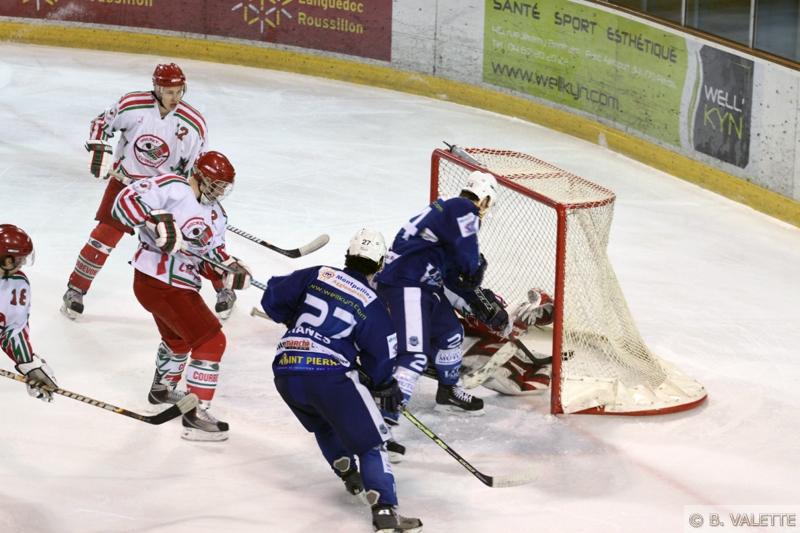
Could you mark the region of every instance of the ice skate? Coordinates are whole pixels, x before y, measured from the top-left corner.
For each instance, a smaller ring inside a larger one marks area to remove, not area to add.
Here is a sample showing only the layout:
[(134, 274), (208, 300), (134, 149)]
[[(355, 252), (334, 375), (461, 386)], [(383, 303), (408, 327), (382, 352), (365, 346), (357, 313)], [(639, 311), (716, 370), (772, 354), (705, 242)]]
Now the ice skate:
[(398, 442), (392, 438), (386, 442), (386, 447), (390, 463), (395, 464), (402, 462), (403, 459), (406, 452), (406, 447)]
[(376, 533), (395, 533), (399, 532), (416, 533), (422, 530), (422, 522), (417, 518), (409, 518), (401, 516), (397, 512), (392, 506), (384, 504), (377, 504), (372, 507), (373, 526)]
[(230, 289), (224, 288), (217, 292), (217, 301), (215, 307), (215, 311), (218, 317), (222, 320), (228, 319), (232, 312), (237, 297), (234, 291)]
[(436, 409), (472, 415), (482, 415), (484, 404), (483, 400), (468, 393), (458, 385), (444, 385), (440, 383), (436, 395)]
[(84, 307), (82, 300), (83, 294), (82, 292), (71, 287), (70, 286), (63, 296), (63, 304), (60, 309), (61, 313), (69, 319), (74, 320), (83, 313)]
[(209, 413), (210, 404), (206, 401), (200, 401), (200, 404), (194, 409), (183, 415), (182, 420), (183, 429), (182, 438), (192, 441), (222, 441), (227, 440), (229, 425), (225, 422), (217, 420), (214, 416)]
[(148, 394), (148, 402), (153, 405), (164, 404), (175, 404), (187, 395), (186, 391), (177, 390), (177, 384), (161, 381), (161, 375), (156, 370), (151, 388)]

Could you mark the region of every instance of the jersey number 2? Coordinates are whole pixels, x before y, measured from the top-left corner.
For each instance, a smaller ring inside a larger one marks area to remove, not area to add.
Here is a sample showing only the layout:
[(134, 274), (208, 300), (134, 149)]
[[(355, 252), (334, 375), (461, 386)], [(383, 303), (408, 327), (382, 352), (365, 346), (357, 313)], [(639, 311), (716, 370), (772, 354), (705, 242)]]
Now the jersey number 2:
[[(312, 327), (317, 328), (325, 322), (328, 316), (330, 308), (327, 302), (310, 294), (306, 294), (305, 303), (319, 312), (318, 316), (309, 312), (301, 314), (297, 320), (295, 325), (299, 327), (307, 324)], [(338, 339), (346, 337), (352, 331), (356, 324), (356, 319), (351, 313), (339, 307), (335, 307), (332, 314), (336, 318), (344, 322), (347, 326), (341, 331), (329, 337), (332, 339)]]

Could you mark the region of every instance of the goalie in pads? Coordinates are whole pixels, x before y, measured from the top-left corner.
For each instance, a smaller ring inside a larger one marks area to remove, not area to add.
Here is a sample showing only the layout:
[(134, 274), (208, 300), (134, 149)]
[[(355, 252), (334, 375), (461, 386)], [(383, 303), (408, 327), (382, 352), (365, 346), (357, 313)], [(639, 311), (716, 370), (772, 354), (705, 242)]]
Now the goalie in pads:
[(532, 288), (528, 293), (528, 301), (517, 306), (511, 313), (514, 320), (509, 339), (499, 331), (491, 329), (475, 317), (468, 308), (459, 308), (462, 324), (465, 330), (464, 351), (462, 371), (468, 376), (490, 362), (493, 357), (507, 359), (480, 383), (485, 387), (507, 395), (526, 395), (549, 389), (550, 384), (551, 366), (550, 348), (552, 329), (544, 328), (553, 322), (553, 298), (541, 289)]

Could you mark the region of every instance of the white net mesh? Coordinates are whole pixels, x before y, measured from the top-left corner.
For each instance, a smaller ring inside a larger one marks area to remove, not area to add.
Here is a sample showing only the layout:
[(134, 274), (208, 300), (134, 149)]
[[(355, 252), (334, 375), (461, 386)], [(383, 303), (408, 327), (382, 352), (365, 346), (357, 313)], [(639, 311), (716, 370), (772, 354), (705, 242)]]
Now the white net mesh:
[[(535, 287), (557, 296), (557, 269), (563, 268), (563, 320), (553, 331), (563, 331), (561, 342), (562, 362), (560, 371), (554, 367), (553, 386), (558, 387), (553, 412), (597, 411), (626, 413), (668, 412), (693, 407), (706, 396), (703, 387), (675, 370), (649, 351), (638, 333), (606, 253), (613, 214), (615, 196), (613, 192), (528, 155), (504, 150), (465, 149), (471, 157), (498, 177), (501, 185), (497, 201), (481, 227), (480, 246), (489, 263), (484, 285), (506, 298), (510, 309), (525, 300), (529, 289)], [(436, 180), (439, 197), (457, 196), (471, 169), (460, 161), (436, 156), (433, 160), (432, 179)], [(564, 212), (563, 249), (558, 246), (558, 212)]]

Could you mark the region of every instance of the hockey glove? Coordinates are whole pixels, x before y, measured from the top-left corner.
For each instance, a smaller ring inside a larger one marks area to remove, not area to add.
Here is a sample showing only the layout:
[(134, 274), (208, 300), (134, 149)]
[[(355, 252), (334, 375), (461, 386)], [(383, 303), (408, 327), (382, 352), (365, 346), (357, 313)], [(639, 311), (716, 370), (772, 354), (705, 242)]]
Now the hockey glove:
[(404, 400), (403, 394), (396, 379), (393, 378), (381, 385), (374, 386), (371, 391), (373, 396), (379, 404), (380, 408), (384, 415), (389, 414), (393, 415), (398, 413)]
[(176, 223), (172, 214), (162, 210), (151, 210), (145, 223), (147, 228), (155, 234), (155, 244), (161, 251), (167, 254), (172, 254), (181, 249), (183, 242), (183, 237), (181, 232)]
[(90, 140), (85, 142), (85, 149), (90, 153), (89, 162), (89, 166), (90, 172), (95, 178), (106, 179), (108, 176), (112, 161), (112, 147), (108, 142), (100, 140)]
[(27, 387), (29, 395), (46, 402), (52, 402), (53, 398), (52, 391), (57, 388), (54, 374), (45, 361), (34, 354), (31, 361), (27, 363), (20, 363), (16, 365), (16, 369), (27, 378)]
[(249, 288), (251, 280), (251, 271), (241, 260), (231, 257), (222, 263), (233, 271), (226, 271), (223, 277), (223, 282), (225, 287), (232, 290), (243, 290)]
[(473, 291), (479, 287), (482, 283), (487, 266), (487, 262), (483, 254), (480, 254), (479, 265), (475, 273), (471, 274), (462, 273), (454, 280), (453, 287), (457, 292), (466, 291)]
[(502, 332), (501, 336), (505, 336), (509, 331), (509, 317), (503, 306), (503, 301), (489, 289), (476, 288), (468, 300), (470, 306), (477, 319), (485, 324), (494, 331)]
[(543, 326), (551, 324), (553, 320), (554, 305), (552, 297), (544, 291), (536, 288), (533, 288), (528, 291), (528, 302), (520, 304), (515, 311), (516, 317), (528, 325), (532, 325)]

